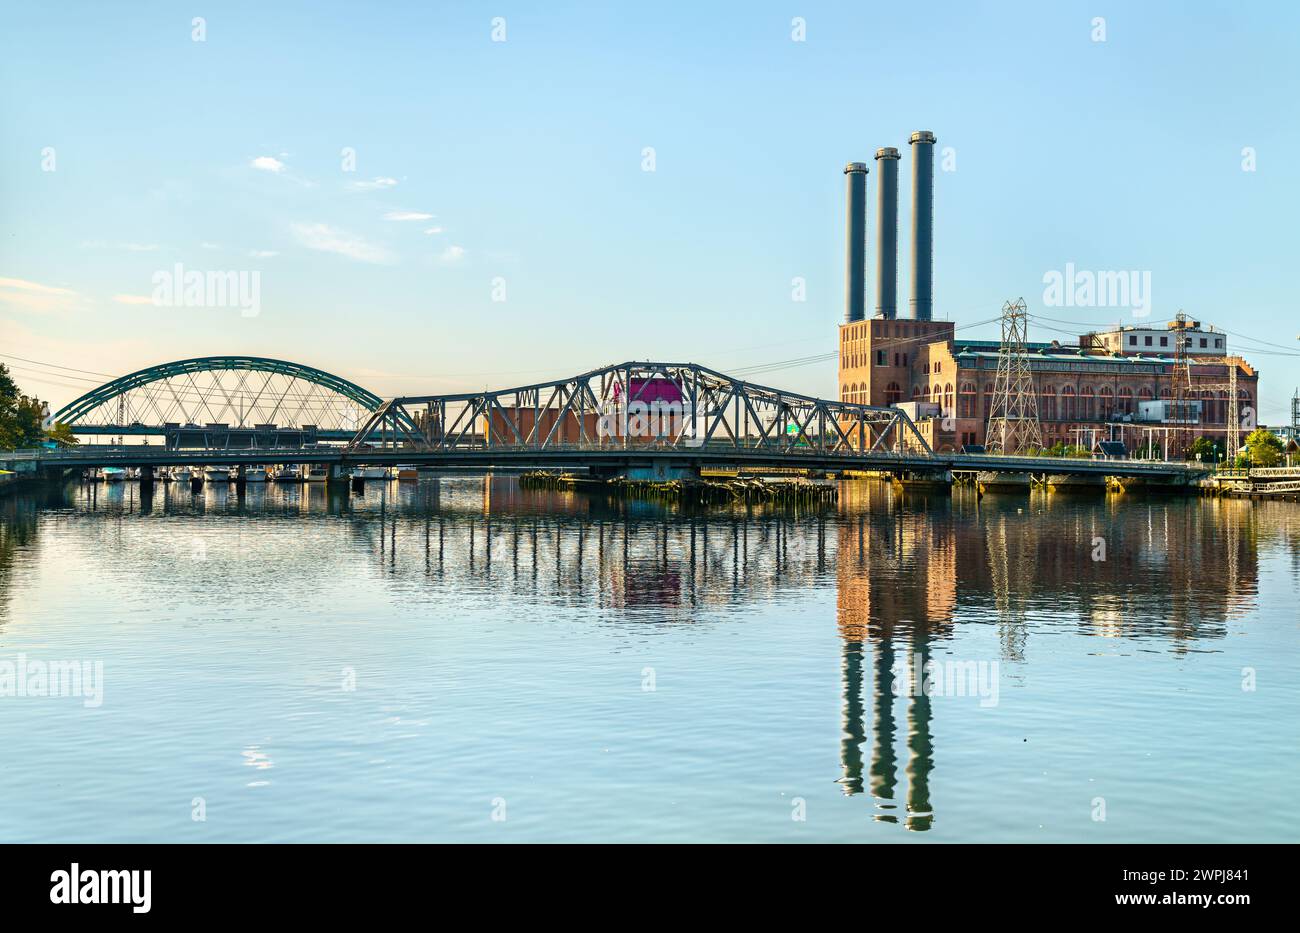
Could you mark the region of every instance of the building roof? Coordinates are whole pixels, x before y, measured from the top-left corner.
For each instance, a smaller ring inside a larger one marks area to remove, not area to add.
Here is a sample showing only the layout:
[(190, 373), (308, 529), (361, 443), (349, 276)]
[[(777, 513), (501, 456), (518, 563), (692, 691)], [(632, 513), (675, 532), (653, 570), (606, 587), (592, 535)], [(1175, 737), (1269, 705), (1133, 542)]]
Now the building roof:
[[(1057, 362), (1066, 365), (1081, 363), (1112, 363), (1130, 366), (1153, 366), (1174, 365), (1177, 361), (1173, 356), (1140, 354), (1116, 355), (1107, 353), (1087, 352), (1081, 348), (1038, 343), (1025, 343), (1030, 361), (1039, 360)], [(974, 360), (984, 358), (996, 359), (999, 355), (1000, 345), (998, 341), (965, 341), (954, 345), (953, 356), (962, 360)], [(1191, 360), (1192, 365), (1197, 365), (1196, 360)]]

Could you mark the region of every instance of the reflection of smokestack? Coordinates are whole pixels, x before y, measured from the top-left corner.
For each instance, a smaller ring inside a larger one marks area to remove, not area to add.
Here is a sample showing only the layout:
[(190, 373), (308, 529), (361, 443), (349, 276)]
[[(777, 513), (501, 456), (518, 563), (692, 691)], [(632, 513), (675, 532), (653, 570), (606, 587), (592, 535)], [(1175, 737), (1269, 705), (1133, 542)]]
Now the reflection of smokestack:
[(865, 162), (853, 162), (846, 165), (843, 173), (847, 176), (846, 233), (846, 308), (845, 319), (847, 323), (864, 320), (865, 314), (865, 268), (866, 206), (866, 177), (869, 169)]
[(898, 166), (899, 152), (895, 147), (877, 149), (875, 157), (878, 164), (879, 178), (878, 182), (876, 303), (875, 312), (878, 317), (893, 319), (897, 317), (897, 230)]
[(928, 131), (919, 131), (911, 134), (913, 168), (912, 183), (912, 221), (910, 318), (927, 322), (932, 319), (933, 198), (933, 149), (936, 136)]

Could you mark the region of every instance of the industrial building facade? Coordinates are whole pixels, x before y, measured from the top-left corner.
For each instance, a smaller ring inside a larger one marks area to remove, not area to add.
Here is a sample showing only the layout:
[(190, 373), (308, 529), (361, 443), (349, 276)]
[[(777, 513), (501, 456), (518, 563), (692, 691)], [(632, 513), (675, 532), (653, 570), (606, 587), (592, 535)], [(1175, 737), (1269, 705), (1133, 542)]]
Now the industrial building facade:
[[(896, 314), (898, 149), (882, 148), (875, 155), (880, 171), (876, 233), (875, 317), (866, 318), (866, 163), (854, 162), (847, 167), (846, 321), (839, 326), (839, 392), (841, 401), (883, 406), (903, 403), (932, 447), (940, 451), (984, 443), (998, 372), (999, 342), (957, 339), (953, 322), (932, 320), (933, 133), (912, 134), (911, 292), (907, 319)], [(1076, 346), (1055, 342), (1026, 344), (1044, 446), (1085, 443), (1117, 437), (1136, 448), (1144, 434), (1180, 426), (1190, 436), (1206, 436), (1222, 444), (1227, 434), (1230, 384), (1236, 383), (1239, 420), (1249, 429), (1257, 398), (1258, 373), (1247, 361), (1229, 353), (1226, 334), (1181, 315), (1164, 325), (1123, 327), (1081, 335)], [(1182, 406), (1153, 404), (1181, 396)]]

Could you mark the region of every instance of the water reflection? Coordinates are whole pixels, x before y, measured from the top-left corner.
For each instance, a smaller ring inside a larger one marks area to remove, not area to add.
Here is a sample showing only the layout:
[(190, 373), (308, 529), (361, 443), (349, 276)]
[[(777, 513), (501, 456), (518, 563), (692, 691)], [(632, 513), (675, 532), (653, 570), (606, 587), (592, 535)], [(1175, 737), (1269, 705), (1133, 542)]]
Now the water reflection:
[[(22, 560), (40, 560), (40, 530), (49, 523), (81, 523), (79, 530), (131, 572), (134, 555), (124, 531), (145, 522), (152, 545), (208, 562), (205, 574), (213, 580), (238, 572), (288, 573), (304, 554), (344, 574), (367, 570), (401, 590), (402, 598), (437, 606), (455, 593), (486, 592), (537, 620), (554, 607), (595, 607), (621, 622), (648, 626), (714, 623), (777, 597), (833, 591), (839, 640), (839, 769), (834, 775), (845, 796), (862, 798), (871, 819), (921, 833), (933, 827), (944, 804), (934, 737), (947, 701), (897, 683), (931, 662), (952, 659), (957, 632), (984, 631), (1004, 677), (1013, 679), (1062, 630), (1181, 655), (1216, 650), (1232, 619), (1257, 607), (1261, 547), (1284, 548), (1300, 572), (1300, 510), (1287, 503), (1121, 497), (1075, 498), (905, 494), (871, 480), (842, 484), (839, 504), (805, 513), (758, 508), (691, 513), (573, 493), (523, 490), (508, 476), (371, 484), (361, 496), (318, 484), (185, 487), (83, 484), (45, 493), (0, 499), (0, 628), (15, 610), (11, 602)], [(289, 555), (262, 545), (279, 529), (300, 542)], [(331, 543), (341, 532), (351, 547)]]

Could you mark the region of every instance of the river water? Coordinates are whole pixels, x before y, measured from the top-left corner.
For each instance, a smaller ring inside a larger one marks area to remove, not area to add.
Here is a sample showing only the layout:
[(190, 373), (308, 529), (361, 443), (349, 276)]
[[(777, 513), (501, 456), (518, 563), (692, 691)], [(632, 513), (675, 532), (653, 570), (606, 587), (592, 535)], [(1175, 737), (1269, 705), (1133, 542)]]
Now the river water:
[(468, 476), (371, 485), (361, 497), (312, 487), (186, 488), (80, 484), (0, 500), (0, 841), (752, 840), (757, 841), (1296, 841), (1300, 826), (1300, 509), (1293, 504), (1153, 497), (985, 496), (900, 493), (877, 481), (843, 482), (839, 504), (824, 510), (681, 513), (657, 505), (520, 489), (512, 477)]

